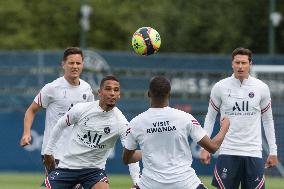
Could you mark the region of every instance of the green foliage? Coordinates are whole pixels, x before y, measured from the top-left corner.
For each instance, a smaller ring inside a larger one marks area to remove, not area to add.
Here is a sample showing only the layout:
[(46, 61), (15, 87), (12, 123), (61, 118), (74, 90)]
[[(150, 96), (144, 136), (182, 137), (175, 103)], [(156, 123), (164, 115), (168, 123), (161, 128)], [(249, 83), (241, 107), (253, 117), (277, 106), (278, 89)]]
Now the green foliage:
[[(36, 0), (6, 0), (0, 2), (0, 21), (1, 25), (0, 36), (1, 38), (0, 49), (5, 50), (24, 49), (61, 49), (67, 46), (79, 46), (81, 33), (80, 24), (80, 5), (85, 3), (91, 6), (93, 10), (90, 19), (90, 30), (85, 34), (86, 42), (86, 47), (109, 50), (131, 50), (131, 36), (137, 29), (143, 26), (150, 26), (156, 29), (160, 34), (162, 38), (162, 43), (161, 52), (217, 53), (222, 54), (229, 53), (235, 48), (239, 46), (244, 46), (250, 48), (257, 53), (268, 53), (268, 45), (269, 7), (269, 1), (265, 0), (252, 1), (234, 0), (201, 0), (168, 0), (162, 1), (142, 0), (79, 0), (44, 0), (40, 1)], [(276, 49), (278, 53), (283, 53), (284, 45), (281, 41), (284, 39), (283, 22), (276, 29)], [(276, 11), (284, 13), (284, 2), (277, 0), (276, 7)]]

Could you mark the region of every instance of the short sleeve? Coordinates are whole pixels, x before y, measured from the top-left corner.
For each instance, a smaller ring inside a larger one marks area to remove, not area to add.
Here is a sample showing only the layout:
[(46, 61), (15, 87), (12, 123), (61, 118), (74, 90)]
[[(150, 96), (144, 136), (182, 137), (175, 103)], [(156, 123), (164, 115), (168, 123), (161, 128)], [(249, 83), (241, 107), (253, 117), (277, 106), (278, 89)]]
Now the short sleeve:
[(130, 127), (127, 132), (126, 135), (125, 148), (129, 150), (134, 150), (136, 149), (138, 144), (137, 145), (136, 137), (134, 135), (134, 129)]
[(197, 143), (198, 142), (206, 135), (206, 131), (202, 128), (199, 122), (198, 122), (192, 115), (188, 124), (189, 134), (193, 141)]
[(117, 108), (116, 109), (116, 114), (118, 121), (119, 127), (119, 129), (120, 139), (123, 147), (125, 144), (126, 137), (129, 127), (129, 123), (121, 111)]
[(37, 95), (34, 100), (34, 102), (38, 104), (40, 106), (44, 108), (47, 108), (50, 103), (52, 102), (52, 98), (53, 88), (48, 84), (44, 86)]

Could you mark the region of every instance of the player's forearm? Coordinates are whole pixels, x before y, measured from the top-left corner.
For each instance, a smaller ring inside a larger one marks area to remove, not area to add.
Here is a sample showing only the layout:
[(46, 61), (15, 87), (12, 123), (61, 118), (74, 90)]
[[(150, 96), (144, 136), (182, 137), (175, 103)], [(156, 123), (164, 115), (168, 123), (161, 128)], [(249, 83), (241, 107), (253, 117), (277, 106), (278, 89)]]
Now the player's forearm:
[(30, 134), (30, 132), (32, 125), (36, 112), (32, 110), (30, 108), (26, 111), (24, 119), (24, 132), (23, 130), (24, 135), (26, 134)]
[(216, 118), (216, 117), (218, 113), (212, 106), (213, 105), (209, 105), (207, 114), (206, 115), (204, 125), (204, 129), (209, 137), (212, 135), (213, 130)]
[(213, 144), (211, 149), (210, 150), (212, 151), (206, 150), (209, 151), (211, 153), (215, 153), (220, 147), (222, 143), (227, 132), (226, 130), (225, 132), (225, 130), (221, 128), (217, 135), (212, 139), (212, 144)]
[(269, 110), (262, 114), (262, 118), (263, 126), (266, 138), (269, 146), (270, 154), (271, 155), (277, 155), (277, 149), (275, 133), (274, 123), (272, 113), (271, 107)]
[(134, 163), (128, 164), (130, 176), (131, 176), (133, 183), (133, 184), (137, 184), (139, 180), (140, 176), (140, 169), (139, 162)]
[(211, 140), (208, 136), (203, 137), (203, 138), (199, 143), (204, 149), (211, 153), (215, 153), (218, 150), (222, 143), (224, 139), (226, 134), (228, 131), (230, 123), (228, 117), (227, 119), (226, 117), (222, 119), (220, 123), (221, 125), (221, 127), (219, 131), (215, 137)]

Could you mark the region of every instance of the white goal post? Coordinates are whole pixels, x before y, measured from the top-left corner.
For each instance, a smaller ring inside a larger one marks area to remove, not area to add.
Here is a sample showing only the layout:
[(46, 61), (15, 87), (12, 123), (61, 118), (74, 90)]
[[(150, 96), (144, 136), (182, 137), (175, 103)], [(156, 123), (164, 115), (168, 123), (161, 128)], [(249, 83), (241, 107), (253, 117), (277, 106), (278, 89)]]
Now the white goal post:
[[(250, 74), (254, 77), (261, 79), (264, 82), (269, 86), (271, 92), (272, 102), (273, 114), (275, 125), (276, 140), (278, 148), (278, 154), (279, 162), (277, 166), (276, 165), (277, 170), (282, 177), (284, 177), (284, 168), (281, 162), (284, 162), (284, 140), (282, 139), (284, 135), (284, 79), (284, 65), (253, 65), (251, 68)], [(263, 139), (263, 144), (264, 154), (267, 156), (269, 153), (268, 145), (265, 139)]]

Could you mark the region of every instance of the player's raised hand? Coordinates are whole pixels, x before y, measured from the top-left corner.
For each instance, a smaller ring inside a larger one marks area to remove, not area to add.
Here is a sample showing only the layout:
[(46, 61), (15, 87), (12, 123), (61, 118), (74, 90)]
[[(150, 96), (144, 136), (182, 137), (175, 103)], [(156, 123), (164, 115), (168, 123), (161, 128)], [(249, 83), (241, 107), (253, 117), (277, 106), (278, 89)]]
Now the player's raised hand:
[(29, 145), (30, 145), (31, 139), (31, 135), (29, 134), (24, 134), (21, 139), (20, 141), (20, 145), (23, 147)]
[(200, 159), (201, 163), (206, 164), (206, 165), (210, 164), (211, 158), (211, 154), (207, 151), (205, 149), (201, 149), (200, 155)]
[(276, 155), (269, 155), (267, 159), (265, 164), (265, 168), (269, 168), (277, 165), (278, 161), (278, 159)]

